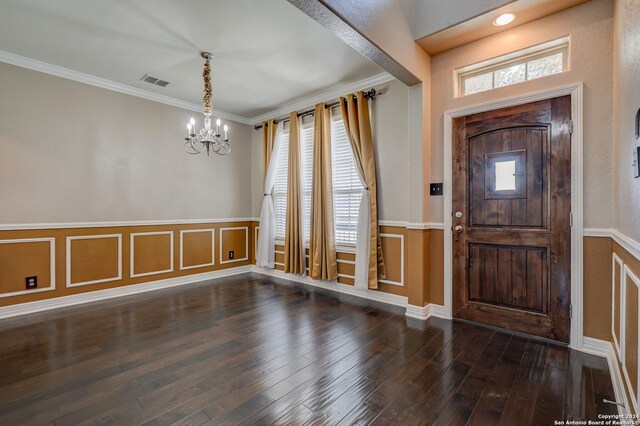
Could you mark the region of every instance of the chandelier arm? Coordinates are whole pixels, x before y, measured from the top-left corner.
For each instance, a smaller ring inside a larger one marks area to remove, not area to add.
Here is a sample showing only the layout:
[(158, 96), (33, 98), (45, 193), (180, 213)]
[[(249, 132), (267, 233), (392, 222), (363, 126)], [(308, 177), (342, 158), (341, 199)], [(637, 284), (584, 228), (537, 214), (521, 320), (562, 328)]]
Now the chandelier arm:
[(200, 154), (202, 151), (202, 149), (198, 150), (191, 139), (185, 143), (185, 150), (188, 154), (195, 155)]

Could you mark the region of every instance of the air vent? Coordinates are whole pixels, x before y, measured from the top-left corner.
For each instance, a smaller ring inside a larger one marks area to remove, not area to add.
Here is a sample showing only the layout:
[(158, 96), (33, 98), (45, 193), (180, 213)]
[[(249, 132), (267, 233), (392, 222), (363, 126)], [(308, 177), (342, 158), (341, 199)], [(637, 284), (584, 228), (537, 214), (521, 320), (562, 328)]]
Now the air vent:
[(161, 80), (146, 74), (139, 80), (162, 87), (166, 86), (170, 83), (167, 81)]

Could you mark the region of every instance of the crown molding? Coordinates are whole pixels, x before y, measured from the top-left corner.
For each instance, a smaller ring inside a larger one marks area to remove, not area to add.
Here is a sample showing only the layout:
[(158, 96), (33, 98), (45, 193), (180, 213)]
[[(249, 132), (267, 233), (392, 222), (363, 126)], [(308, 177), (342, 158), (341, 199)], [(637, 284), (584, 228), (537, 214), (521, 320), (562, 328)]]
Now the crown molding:
[[(202, 105), (167, 96), (95, 76), (37, 60), (25, 57), (8, 52), (0, 50), (0, 61), (9, 64), (55, 76), (97, 87), (160, 103), (195, 112), (202, 112)], [(214, 116), (244, 124), (252, 124), (252, 120), (246, 117), (214, 109), (213, 112)]]
[(318, 103), (334, 99), (349, 93), (374, 86), (386, 83), (396, 79), (391, 74), (385, 72), (351, 83), (337, 85), (322, 91), (306, 97), (299, 98), (295, 101), (284, 104), (273, 110), (255, 117), (251, 119), (251, 124), (256, 125), (261, 123), (266, 120), (287, 115), (293, 111), (297, 111), (311, 107)]

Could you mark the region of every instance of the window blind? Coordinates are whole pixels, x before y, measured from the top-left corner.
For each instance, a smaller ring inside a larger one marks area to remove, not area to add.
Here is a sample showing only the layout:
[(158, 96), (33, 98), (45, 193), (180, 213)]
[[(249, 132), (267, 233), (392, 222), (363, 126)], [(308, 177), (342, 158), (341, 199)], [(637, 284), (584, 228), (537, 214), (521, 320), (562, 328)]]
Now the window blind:
[[(335, 236), (337, 245), (356, 245), (358, 215), (363, 187), (358, 175), (350, 145), (342, 119), (334, 116), (331, 123), (332, 164), (334, 203)], [(314, 130), (313, 123), (302, 125), (300, 137), (302, 160), (302, 185), (304, 210), (303, 215), (304, 240), (309, 241), (310, 229), (311, 197), (313, 166), (313, 148)], [(289, 134), (286, 128), (282, 135), (282, 144), (273, 195), (274, 206), (276, 219), (276, 238), (283, 239), (285, 234), (287, 198), (288, 153), (289, 149)]]
[(305, 242), (309, 240), (310, 232), (311, 197), (313, 165), (313, 148), (314, 128), (313, 123), (310, 123), (302, 126), (301, 133), (302, 168), (303, 176), (302, 182), (303, 200), (303, 204), (304, 208), (303, 217), (304, 238)]
[(363, 187), (356, 168), (352, 151), (342, 119), (334, 117), (331, 124), (333, 180), (335, 226), (335, 237), (337, 245), (356, 245), (358, 216)]

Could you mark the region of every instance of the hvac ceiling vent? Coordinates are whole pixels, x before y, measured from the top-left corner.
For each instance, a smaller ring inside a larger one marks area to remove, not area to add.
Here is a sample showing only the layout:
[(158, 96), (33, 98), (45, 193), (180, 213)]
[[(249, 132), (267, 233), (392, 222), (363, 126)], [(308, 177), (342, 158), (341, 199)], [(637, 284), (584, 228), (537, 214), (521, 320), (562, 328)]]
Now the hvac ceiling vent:
[(161, 80), (157, 78), (145, 74), (140, 80), (148, 83), (162, 87), (168, 86), (169, 82), (167, 81)]

